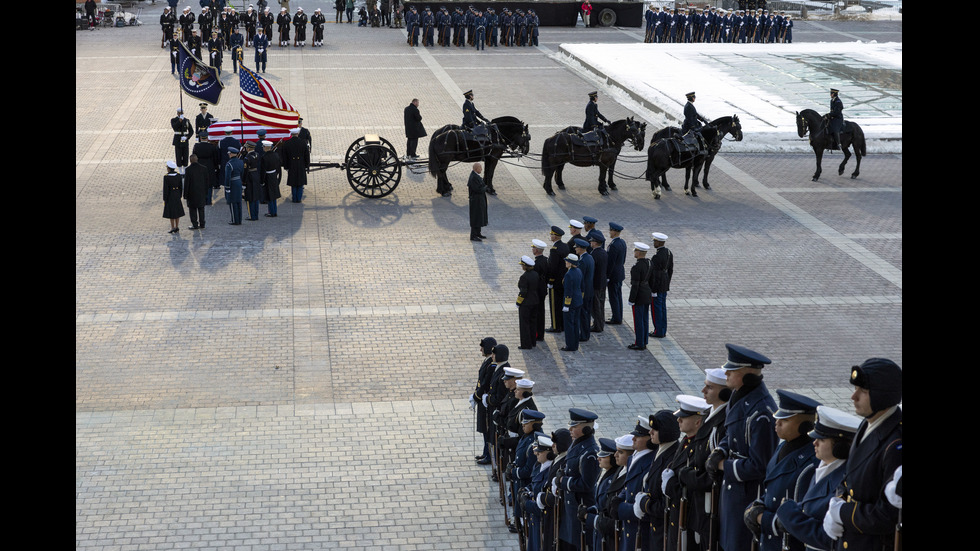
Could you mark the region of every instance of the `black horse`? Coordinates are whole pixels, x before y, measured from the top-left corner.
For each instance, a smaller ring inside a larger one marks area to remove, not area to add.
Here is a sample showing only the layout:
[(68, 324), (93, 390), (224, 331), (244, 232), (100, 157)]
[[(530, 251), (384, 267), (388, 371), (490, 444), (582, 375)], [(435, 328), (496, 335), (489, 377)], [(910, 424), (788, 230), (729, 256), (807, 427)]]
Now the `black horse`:
[[(558, 132), (551, 137), (545, 140), (542, 153), (542, 171), (545, 177), (544, 188), (549, 195), (555, 195), (552, 185), (552, 176), (560, 189), (566, 189), (561, 174), (565, 164), (570, 163), (576, 166), (585, 167), (598, 165), (600, 169), (598, 191), (603, 195), (608, 195), (607, 189), (616, 189), (613, 177), (616, 162), (623, 145), (628, 141), (639, 151), (645, 141), (645, 133), (646, 123), (640, 123), (630, 117), (610, 123), (605, 128), (609, 140), (604, 144), (585, 142), (580, 138), (583, 129), (576, 127), (569, 127)], [(606, 177), (608, 172), (608, 185)]]
[[(811, 109), (806, 109), (796, 113), (796, 120), (799, 138), (805, 137), (809, 131), (810, 136), (809, 140), (816, 157), (816, 171), (811, 179), (816, 182), (822, 173), (821, 165), (823, 152), (831, 146), (832, 140), (823, 117)], [(860, 172), (861, 157), (866, 156), (866, 141), (863, 131), (859, 125), (853, 122), (845, 120), (841, 130), (840, 139), (840, 147), (845, 156), (838, 169), (838, 175), (844, 174), (845, 166), (851, 156), (849, 149), (853, 144), (857, 165), (851, 176), (852, 180), (857, 178)]]
[[(719, 129), (715, 140), (707, 144), (708, 153), (703, 162), (703, 171), (700, 183), (706, 191), (711, 189), (708, 180), (709, 170), (715, 156), (720, 150), (725, 135), (731, 133), (738, 142), (744, 138), (737, 114), (730, 117), (722, 117), (710, 122), (709, 125)], [(680, 136), (682, 133), (680, 128), (671, 126), (660, 130), (654, 133), (651, 138), (651, 144), (664, 138)], [(685, 166), (685, 190), (687, 190), (693, 166)], [(661, 186), (664, 190), (671, 191), (664, 172), (661, 176)], [(695, 191), (692, 195), (697, 196)], [(699, 183), (695, 181), (695, 186)]]
[[(737, 116), (720, 118), (698, 129), (701, 139), (700, 146), (695, 150), (678, 152), (687, 149), (684, 142), (685, 138), (692, 140), (697, 138), (694, 132), (689, 132), (683, 136), (664, 137), (651, 143), (648, 149), (647, 178), (651, 183), (654, 198), (659, 200), (661, 196), (661, 180), (669, 168), (686, 168), (692, 175), (689, 194), (697, 198), (696, 188), (699, 182), (699, 175), (709, 158), (713, 160), (714, 156), (718, 151), (725, 136), (730, 135), (739, 142), (743, 136)], [(685, 185), (685, 193), (688, 193), (688, 182), (686, 178)], [(704, 189), (711, 189), (706, 184)]]
[(510, 150), (517, 151), (524, 155), (529, 152), (530, 137), (527, 125), (515, 117), (506, 116), (493, 119), (490, 124), (485, 127), (487, 132), (482, 139), (458, 125), (446, 125), (435, 132), (429, 142), (428, 159), (428, 172), (437, 178), (437, 193), (444, 195), (451, 192), (453, 188), (446, 175), (446, 171), (452, 162), (484, 162), (484, 179), (489, 192), (495, 194), (493, 186), (493, 178), (495, 167), (505, 151)]

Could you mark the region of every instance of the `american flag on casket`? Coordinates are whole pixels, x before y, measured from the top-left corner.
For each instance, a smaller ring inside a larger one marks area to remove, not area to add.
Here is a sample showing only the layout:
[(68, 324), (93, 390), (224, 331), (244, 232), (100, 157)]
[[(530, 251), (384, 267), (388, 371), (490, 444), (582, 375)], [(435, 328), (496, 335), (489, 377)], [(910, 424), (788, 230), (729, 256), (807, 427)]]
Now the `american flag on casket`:
[(226, 136), (225, 131), (231, 129), (231, 135), (243, 143), (250, 141), (257, 142), (258, 138), (257, 132), (261, 129), (266, 129), (266, 134), (265, 139), (274, 143), (290, 138), (290, 133), (288, 129), (267, 127), (257, 123), (249, 121), (232, 120), (211, 123), (208, 128), (208, 135), (211, 140), (219, 141)]

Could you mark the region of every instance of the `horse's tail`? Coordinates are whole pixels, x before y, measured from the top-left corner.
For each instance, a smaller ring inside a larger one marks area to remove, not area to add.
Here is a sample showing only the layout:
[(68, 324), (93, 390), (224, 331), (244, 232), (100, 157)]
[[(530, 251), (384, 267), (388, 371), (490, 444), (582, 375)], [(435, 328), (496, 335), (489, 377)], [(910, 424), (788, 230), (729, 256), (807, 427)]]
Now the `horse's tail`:
[(865, 136), (861, 127), (855, 124), (854, 126), (855, 144), (855, 150), (860, 149), (860, 154), (862, 157), (867, 156), (866, 149), (866, 141)]

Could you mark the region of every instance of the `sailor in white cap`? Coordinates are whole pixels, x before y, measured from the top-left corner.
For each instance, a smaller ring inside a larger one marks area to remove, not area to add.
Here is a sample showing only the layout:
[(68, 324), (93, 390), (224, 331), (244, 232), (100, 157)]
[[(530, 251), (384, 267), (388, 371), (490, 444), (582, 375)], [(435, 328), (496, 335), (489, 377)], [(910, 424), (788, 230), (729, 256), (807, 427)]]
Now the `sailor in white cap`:
[(532, 239), (531, 250), (535, 265), (534, 269), (539, 278), (539, 286), (538, 291), (540, 300), (538, 306), (536, 317), (535, 332), (535, 342), (544, 341), (545, 325), (545, 306), (548, 299), (548, 271), (549, 261), (543, 252), (549, 248), (546, 243), (539, 239)]
[(535, 347), (537, 339), (538, 314), (542, 300), (540, 293), (540, 275), (535, 269), (535, 259), (525, 254), (520, 261), (520, 265), (523, 271), (518, 282), (519, 292), (516, 301), (519, 317), (520, 349), (527, 350)]
[[(313, 47), (322, 47), (323, 43), (325, 19), (321, 9), (317, 8), (314, 13), (314, 15), (310, 18), (310, 22), (313, 28)], [(340, 10), (338, 10), (338, 18), (340, 14)]]
[(306, 29), (308, 22), (308, 18), (302, 7), (298, 7), (296, 14), (293, 16), (292, 23), (295, 28), (294, 39), (294, 47), (305, 46), (306, 34)]
[(648, 342), (649, 332), (649, 312), (652, 296), (650, 284), (652, 267), (650, 261), (646, 256), (649, 250), (649, 245), (641, 242), (634, 242), (634, 257), (636, 261), (630, 272), (630, 294), (627, 302), (632, 308), (633, 312), (635, 336), (634, 343), (627, 347), (632, 350), (645, 350)]
[(584, 228), (584, 223), (575, 219), (571, 219), (569, 222), (569, 238), (566, 243), (570, 252), (575, 252), (575, 239), (584, 237), (582, 231)]
[(613, 544), (616, 538), (614, 521), (610, 511), (610, 501), (621, 492), (625, 483), (626, 466), (634, 451), (632, 447), (633, 435), (627, 434), (615, 439), (599, 438), (600, 449), (597, 455), (599, 459), (599, 464), (603, 471), (596, 485), (594, 506), (586, 508), (583, 519), (584, 524), (593, 528), (593, 536), (591, 549), (596, 550), (613, 549)]
[(276, 18), (276, 23), (278, 27), (279, 37), (279, 46), (284, 47), (288, 47), (288, 43), (290, 38), (290, 31), (292, 20), (287, 7), (283, 6), (281, 9), (279, 14)]
[(668, 237), (662, 233), (656, 232), (652, 234), (655, 252), (651, 260), (651, 277), (650, 284), (652, 295), (651, 313), (654, 330), (648, 335), (655, 338), (662, 338), (666, 337), (667, 322), (666, 299), (673, 273), (673, 253), (664, 245)]
[[(689, 505), (698, 491), (686, 485), (680, 475), (696, 468), (696, 437), (710, 409), (709, 405), (702, 397), (687, 395), (677, 395), (676, 400), (680, 407), (674, 411), (680, 433), (679, 447), (662, 475), (662, 490), (666, 497), (670, 521), (667, 526), (667, 549), (691, 549), (697, 540), (694, 535), (693, 526), (690, 521), (691, 509)], [(681, 518), (688, 519), (682, 527)]]
[(578, 267), (580, 258), (575, 254), (568, 254), (565, 258), (566, 272), (563, 279), (563, 299), (562, 308), (565, 342), (565, 346), (560, 349), (564, 351), (574, 351), (578, 350), (580, 335), (578, 327), (579, 321), (579, 311), (583, 306), (583, 276), (581, 271)]

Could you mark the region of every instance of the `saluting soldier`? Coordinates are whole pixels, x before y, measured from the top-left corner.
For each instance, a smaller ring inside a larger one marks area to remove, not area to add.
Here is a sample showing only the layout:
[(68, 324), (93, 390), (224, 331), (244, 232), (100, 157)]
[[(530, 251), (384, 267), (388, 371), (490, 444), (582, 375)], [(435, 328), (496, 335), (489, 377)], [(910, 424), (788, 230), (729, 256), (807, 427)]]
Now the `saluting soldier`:
[(280, 147), (282, 166), (288, 170), (287, 184), (292, 190), (292, 203), (302, 203), (303, 189), (307, 183), (307, 170), (310, 164), (310, 152), (304, 140), (299, 137), (300, 128), (290, 129), (290, 138)]
[(836, 497), (831, 499), (824, 520), (824, 529), (835, 542), (835, 550), (891, 549), (894, 543), (895, 528), (899, 518), (899, 510), (885, 496), (886, 485), (902, 462), (902, 369), (893, 361), (883, 358), (871, 358), (852, 368), (850, 381), (856, 388), (851, 398), (856, 414), (863, 418), (850, 450), (843, 481), (838, 488)]
[(177, 108), (177, 116), (171, 119), (170, 123), (174, 133), (172, 144), (175, 149), (175, 161), (177, 166), (180, 167), (179, 172), (183, 174), (183, 167), (187, 167), (189, 152), (189, 141), (193, 133), (193, 129), (189, 120), (185, 118), (183, 108)]
[(814, 454), (813, 439), (807, 434), (813, 429), (818, 402), (808, 397), (779, 388), (777, 392), (779, 408), (774, 414), (776, 436), (782, 440), (767, 466), (764, 492), (761, 498), (753, 502), (745, 511), (744, 520), (749, 529), (758, 536), (762, 551), (803, 551), (804, 544), (792, 537), (785, 540), (775, 524), (777, 509), (784, 500), (794, 500), (802, 497), (812, 478), (818, 462)]
[(726, 372), (726, 385), (734, 392), (729, 402), (725, 425), (726, 434), (709, 458), (706, 464), (710, 471), (722, 473), (723, 481), (720, 502), (721, 519), (720, 546), (726, 551), (748, 551), (753, 537), (742, 520), (745, 508), (761, 495), (761, 488), (765, 478), (765, 468), (773, 454), (777, 441), (771, 412), (776, 410), (776, 405), (762, 379), (762, 369), (772, 361), (765, 356), (742, 346), (727, 344), (728, 360), (722, 367)]

